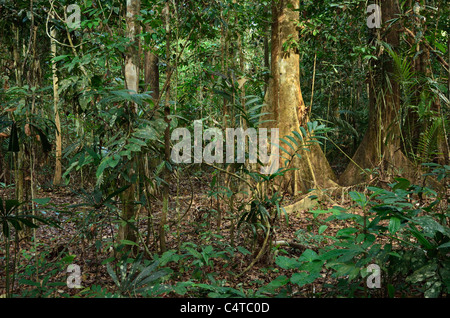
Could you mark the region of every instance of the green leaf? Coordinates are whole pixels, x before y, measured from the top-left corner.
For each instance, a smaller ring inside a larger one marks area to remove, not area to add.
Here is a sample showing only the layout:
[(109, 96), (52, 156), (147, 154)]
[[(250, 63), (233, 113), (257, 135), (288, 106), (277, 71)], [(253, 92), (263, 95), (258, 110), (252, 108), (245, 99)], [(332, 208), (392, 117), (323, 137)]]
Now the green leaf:
[(30, 228), (38, 228), (38, 226), (31, 221), (25, 218), (15, 218), (26, 226)]
[(390, 298), (394, 298), (395, 296), (395, 288), (392, 284), (388, 284), (387, 289), (388, 287), (388, 294)]
[(341, 277), (348, 276), (349, 280), (350, 280), (356, 277), (357, 273), (359, 273), (360, 269), (353, 264), (339, 264), (337, 268), (336, 267), (337, 270), (335, 274), (336, 277)]
[(341, 249), (335, 249), (328, 251), (320, 255), (319, 259), (326, 261), (330, 260), (335, 259), (339, 256), (343, 255), (345, 252), (345, 250)]
[(278, 256), (275, 261), (278, 266), (284, 269), (293, 269), (298, 268), (300, 264), (296, 259), (284, 256)]
[(319, 227), (318, 233), (319, 235), (323, 233), (328, 227), (327, 225), (323, 225)]
[(306, 249), (299, 258), (299, 261), (310, 262), (314, 261), (319, 259), (318, 254), (314, 251), (310, 249)]
[(61, 260), (65, 263), (68, 264), (72, 264), (74, 259), (75, 259), (76, 256), (74, 255), (69, 255), (65, 257)]
[(186, 247), (186, 250), (190, 252), (189, 253), (193, 256), (198, 259), (202, 259), (202, 255), (196, 250), (190, 247)]
[(248, 255), (252, 253), (247, 249), (241, 246), (240, 246), (236, 249), (238, 249), (238, 251), (244, 255)]
[(139, 286), (142, 286), (149, 285), (149, 286), (142, 288), (136, 290), (136, 292), (140, 294), (149, 289), (153, 287), (157, 280), (167, 275), (168, 273), (164, 270), (160, 270), (156, 272), (146, 277), (146, 278), (139, 282)]
[(112, 168), (115, 168), (118, 164), (120, 162), (121, 158), (118, 154), (114, 154), (113, 156), (108, 159), (110, 160), (107, 160), (108, 166)]
[(9, 238), (10, 236), (10, 232), (8, 222), (2, 222), (2, 227), (3, 233), (6, 238)]
[(438, 298), (441, 293), (442, 289), (442, 282), (436, 279), (435, 280), (426, 282), (425, 287), (426, 287), (426, 291), (424, 293), (424, 297), (427, 298)]
[(289, 282), (289, 278), (284, 275), (283, 275), (276, 278), (264, 287), (268, 288), (273, 289), (279, 288), (284, 286)]
[(120, 243), (124, 245), (126, 245), (139, 246), (137, 243), (129, 240), (121, 240)]
[(38, 282), (33, 281), (26, 279), (25, 280), (24, 278), (19, 280), (19, 283), (26, 285), (34, 286), (37, 287), (41, 287), (41, 284)]
[(448, 237), (450, 237), (450, 229), (446, 228), (443, 226), (430, 216), (423, 216), (419, 217), (416, 217), (412, 219), (413, 222), (423, 228), (423, 233), (426, 235), (433, 236), (438, 232), (442, 233)]
[(179, 295), (185, 295), (187, 292), (188, 291), (186, 287), (189, 287), (193, 285), (193, 283), (191, 282), (180, 282), (182, 283), (177, 283), (173, 288), (175, 293)]
[(129, 142), (131, 142), (140, 146), (143, 146), (144, 147), (148, 145), (143, 141), (139, 139), (135, 138), (131, 138), (130, 137)]
[(0, 197), (0, 213), (5, 216), (9, 214), (16, 208), (21, 205), (19, 201), (17, 200), (7, 200), (3, 201)]
[(119, 282), (118, 278), (111, 265), (111, 263), (107, 263), (107, 272), (108, 272), (110, 276), (113, 280), (116, 285), (116, 286), (120, 286), (120, 280)]
[(145, 126), (145, 127), (137, 129), (133, 134), (134, 137), (146, 140), (156, 140), (158, 136), (157, 132), (156, 131), (153, 127), (149, 126)]
[(133, 143), (129, 144), (128, 144), (124, 147), (128, 150), (132, 152), (141, 152), (141, 146), (137, 144)]
[(19, 152), (20, 150), (19, 140), (18, 136), (18, 132), (17, 127), (15, 122), (14, 121), (11, 127), (11, 131), (9, 141), (8, 151), (11, 152)]
[(305, 285), (313, 283), (316, 279), (320, 277), (320, 273), (311, 273), (301, 272), (299, 273), (294, 273), (291, 278), (290, 282), (297, 285), (300, 287), (304, 286)]
[(303, 141), (303, 138), (301, 134), (296, 131), (291, 132), (298, 138), (296, 139), (300, 139), (298, 140)]
[(51, 198), (34, 198), (36, 199), (32, 199), (32, 201), (41, 205), (46, 205), (49, 201), (50, 203)]
[(406, 190), (410, 187), (411, 183), (410, 181), (404, 178), (395, 178), (395, 179), (397, 182), (398, 183), (394, 185), (393, 190), (402, 189), (402, 190)]
[(359, 231), (355, 228), (349, 227), (350, 228), (345, 228), (340, 230), (336, 233), (336, 237), (339, 238), (348, 238), (352, 236), (354, 234), (358, 232)]
[(285, 137), (292, 141), (295, 145), (297, 147), (299, 147), (299, 144), (297, 140), (291, 136), (288, 135)]
[(104, 262), (103, 260), (101, 264), (103, 265), (113, 262), (115, 259), (115, 257), (111, 257), (107, 259), (104, 260)]
[(436, 263), (432, 262), (430, 262), (425, 265), (417, 270), (412, 274), (406, 278), (406, 281), (413, 284), (421, 282), (430, 278), (436, 275), (436, 272), (438, 267)]
[(66, 58), (67, 57), (69, 57), (69, 55), (59, 55), (61, 56), (57, 56), (52, 59), (52, 61), (57, 62)]
[(364, 208), (367, 203), (367, 199), (366, 197), (363, 193), (352, 191), (350, 192), (349, 193), (350, 197), (359, 205)]
[(110, 157), (105, 157), (101, 162), (98, 168), (97, 167), (96, 176), (98, 178), (102, 175), (104, 171), (109, 165)]
[(274, 144), (274, 145), (284, 152), (290, 156), (291, 154), (290, 152), (280, 145), (278, 144)]
[(440, 249), (443, 248), (450, 248), (450, 242), (448, 242), (443, 244), (437, 247)]
[(392, 217), (390, 220), (388, 230), (393, 234), (394, 234), (399, 230), (401, 225), (401, 221), (400, 219), (396, 217)]

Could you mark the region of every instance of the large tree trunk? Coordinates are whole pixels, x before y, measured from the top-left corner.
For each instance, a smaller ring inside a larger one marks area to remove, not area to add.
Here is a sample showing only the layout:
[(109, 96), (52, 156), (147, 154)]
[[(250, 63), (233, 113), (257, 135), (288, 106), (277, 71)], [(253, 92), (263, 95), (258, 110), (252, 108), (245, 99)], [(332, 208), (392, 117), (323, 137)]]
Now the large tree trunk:
[[(279, 129), (280, 139), (287, 135), (292, 135), (292, 131), (299, 131), (299, 127), (308, 123), (308, 112), (303, 99), (300, 84), (300, 76), (299, 53), (297, 48), (291, 47), (284, 50), (283, 46), (291, 41), (298, 43), (299, 39), (296, 23), (299, 19), (299, 0), (282, 0), (280, 1), (273, 1), (272, 8), (273, 15), (271, 45), (271, 76), (266, 96), (267, 112), (271, 113), (265, 119), (274, 120), (263, 126), (270, 127), (276, 125)], [(310, 150), (301, 152), (302, 159), (295, 158), (291, 166), (298, 169), (285, 174), (282, 186), (286, 188), (289, 193), (296, 194), (300, 191), (305, 192), (310, 189), (325, 188), (335, 186), (335, 176), (320, 146), (312, 146)], [(284, 166), (285, 159), (280, 158), (280, 167)]]
[[(395, 175), (400, 173), (406, 177), (413, 177), (410, 163), (403, 153), (401, 147), (401, 137), (398, 118), (400, 110), (400, 87), (395, 75), (395, 64), (385, 49), (379, 60), (372, 63), (375, 74), (369, 74), (369, 126), (363, 139), (352, 160), (340, 178), (339, 183), (344, 186), (354, 185), (368, 180), (374, 175), (362, 169), (372, 169), (377, 167), (381, 169), (381, 173), (386, 172)], [(389, 20), (396, 18), (400, 11), (397, 0), (385, 0), (381, 5), (383, 28), (380, 32), (386, 35), (382, 40), (389, 44), (395, 53), (400, 43), (398, 24), (389, 25)]]

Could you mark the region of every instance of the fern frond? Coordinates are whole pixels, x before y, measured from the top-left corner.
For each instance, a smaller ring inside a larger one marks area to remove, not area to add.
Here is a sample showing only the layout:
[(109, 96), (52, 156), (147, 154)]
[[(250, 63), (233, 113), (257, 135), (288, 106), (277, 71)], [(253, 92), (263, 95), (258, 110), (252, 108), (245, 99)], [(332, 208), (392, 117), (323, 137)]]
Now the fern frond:
[(421, 134), (420, 139), (418, 143), (417, 150), (417, 154), (418, 158), (422, 163), (426, 162), (430, 162), (434, 153), (437, 142), (437, 138), (440, 126), (442, 128), (443, 121), (441, 117), (435, 119), (431, 125)]

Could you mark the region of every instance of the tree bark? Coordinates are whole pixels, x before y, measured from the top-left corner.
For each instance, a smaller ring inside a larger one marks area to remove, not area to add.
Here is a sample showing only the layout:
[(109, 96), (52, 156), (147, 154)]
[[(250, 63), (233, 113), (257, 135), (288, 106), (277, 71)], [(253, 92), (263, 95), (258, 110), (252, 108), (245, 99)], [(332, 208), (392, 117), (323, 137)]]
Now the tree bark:
[[(418, 86), (416, 89), (416, 99), (415, 101), (417, 105), (421, 102), (422, 93), (426, 91), (427, 79), (434, 77), (431, 62), (431, 56), (430, 51), (432, 49), (426, 39), (422, 39), (417, 44), (417, 52), (418, 56), (415, 61), (414, 67), (417, 78)], [(447, 137), (444, 133), (445, 131), (445, 123), (443, 120), (441, 126), (436, 133), (436, 138), (437, 162), (443, 165), (448, 164), (449, 151)], [(431, 110), (435, 113), (431, 121), (440, 120), (441, 115), (441, 104), (440, 97), (436, 94), (430, 98), (432, 98), (431, 105)], [(420, 133), (426, 133), (432, 124), (431, 122), (424, 125), (418, 122), (418, 116), (414, 113), (414, 119), (416, 119), (414, 135), (417, 141), (420, 139)], [(421, 32), (421, 33), (425, 34), (427, 30), (426, 20), (417, 19), (415, 25), (415, 33)], [(417, 153), (422, 163), (431, 161), (431, 153)], [(421, 8), (425, 9), (425, 1), (421, 1)], [(416, 42), (416, 35), (411, 39)], [(435, 149), (425, 149), (430, 152)]]
[[(167, 68), (166, 72), (167, 76), (166, 81), (168, 81), (167, 86), (165, 99), (164, 114), (164, 119), (167, 125), (165, 131), (164, 136), (164, 140), (165, 148), (164, 157), (166, 162), (170, 162), (170, 127), (171, 121), (169, 117), (170, 115), (170, 98), (171, 92), (170, 81), (171, 67), (167, 61)], [(166, 171), (166, 182), (163, 186), (163, 206), (162, 213), (159, 230), (160, 232), (160, 249), (161, 253), (166, 252), (167, 248), (165, 227), (167, 223), (167, 218), (169, 210), (169, 190), (170, 175), (168, 171)], [(165, 7), (165, 16), (166, 38), (166, 60), (169, 61), (170, 57), (170, 46), (171, 42), (170, 31), (170, 8), (169, 1), (167, 1)]]
[[(146, 86), (145, 90), (147, 91), (150, 90), (153, 101), (156, 102), (159, 98), (160, 93), (159, 70), (159, 65), (158, 67), (159, 60), (158, 56), (153, 52), (151, 47), (150, 50), (146, 50), (144, 54), (144, 78)], [(152, 33), (151, 27), (147, 24), (146, 29), (146, 33)], [(158, 107), (155, 104), (154, 107)]]
[[(272, 2), (272, 13), (273, 17), (271, 41), (271, 76), (266, 94), (266, 102), (267, 108), (265, 112), (271, 113), (264, 118), (274, 121), (263, 125), (269, 128), (275, 124), (279, 129), (279, 135), (281, 139), (288, 135), (292, 135), (292, 131), (299, 131), (299, 127), (304, 125), (309, 121), (307, 108), (304, 102), (300, 85), (300, 61), (298, 48), (294, 47), (283, 48), (289, 43), (299, 43), (298, 31), (296, 25), (299, 19), (299, 0), (284, 0)], [(311, 189), (324, 188), (336, 186), (334, 174), (320, 146), (315, 144), (310, 150), (301, 152), (302, 159), (296, 157), (290, 166), (298, 170), (287, 172), (281, 184), (290, 194), (296, 194), (300, 191), (304, 193)], [(285, 159), (280, 158), (280, 167), (284, 166)]]
[[(125, 58), (125, 78), (126, 88), (133, 93), (139, 93), (139, 58), (140, 60), (139, 51), (139, 41), (137, 37), (140, 32), (139, 24), (137, 21), (137, 16), (140, 10), (140, 0), (127, 0), (126, 26), (126, 33), (131, 42), (132, 43), (128, 46)], [(134, 104), (133, 112), (137, 112), (137, 106), (138, 105)]]
[[(140, 0), (127, 0), (126, 21), (126, 33), (131, 42), (131, 43), (127, 50), (125, 58), (125, 77), (126, 89), (130, 90), (131, 95), (139, 92), (139, 44), (137, 36), (140, 32), (139, 25), (137, 21), (137, 16), (140, 11)], [(135, 198), (135, 184), (133, 183), (129, 188), (122, 193), (122, 217), (126, 224), (119, 227), (119, 231), (118, 235), (119, 241), (126, 240), (136, 242), (137, 238), (131, 224), (136, 217), (134, 200)], [(137, 170), (137, 158), (131, 158), (129, 174), (130, 180)], [(137, 110), (137, 104), (131, 102), (130, 107), (130, 112), (136, 114)]]
[[(339, 183), (343, 186), (348, 186), (368, 181), (374, 175), (370, 172), (365, 172), (361, 169), (372, 169), (377, 167), (381, 169), (381, 173), (388, 171), (394, 175), (401, 174), (406, 177), (413, 178), (411, 164), (401, 150), (401, 137), (398, 118), (400, 110), (400, 87), (395, 75), (395, 66), (394, 62), (385, 49), (377, 62), (371, 62), (375, 73), (369, 73), (369, 126), (361, 143), (348, 166), (339, 179)], [(398, 0), (385, 0), (381, 5), (383, 28), (380, 32), (385, 35), (382, 40), (389, 44), (395, 53), (400, 44), (399, 25), (395, 23), (389, 27), (389, 20), (396, 18), (400, 12)]]
[[(56, 131), (56, 137), (55, 160), (56, 158), (55, 166), (55, 170), (53, 182), (54, 185), (60, 185), (62, 180), (62, 165), (61, 161), (62, 153), (62, 135), (61, 128), (59, 111), (58, 106), (59, 102), (58, 83), (57, 66), (55, 61), (52, 61), (53, 86), (54, 98), (54, 116)], [(52, 27), (51, 32), (51, 52), (52, 58), (56, 58), (56, 43), (54, 39), (56, 36), (56, 29)]]

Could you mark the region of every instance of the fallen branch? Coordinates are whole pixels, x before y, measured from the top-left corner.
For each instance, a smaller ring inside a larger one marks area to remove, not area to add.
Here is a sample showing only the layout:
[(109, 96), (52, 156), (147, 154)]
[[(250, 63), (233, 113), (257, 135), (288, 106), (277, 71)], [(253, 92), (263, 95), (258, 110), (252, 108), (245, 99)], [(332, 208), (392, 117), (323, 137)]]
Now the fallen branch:
[(293, 242), (283, 241), (274, 241), (273, 244), (275, 246), (279, 246), (277, 247), (284, 246), (285, 246), (301, 250), (303, 251), (307, 249), (315, 249), (308, 246), (307, 246)]
[[(293, 213), (296, 212), (305, 211), (310, 209), (318, 204), (318, 200), (316, 199), (330, 201), (331, 203), (335, 205), (340, 205), (337, 203), (328, 195), (322, 190), (315, 190), (307, 194), (307, 196), (300, 200), (290, 205), (283, 207), (287, 214)], [(313, 196), (317, 196), (317, 198), (310, 198)], [(339, 188), (341, 187), (337, 188), (335, 189), (341, 189)]]

